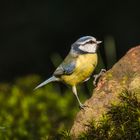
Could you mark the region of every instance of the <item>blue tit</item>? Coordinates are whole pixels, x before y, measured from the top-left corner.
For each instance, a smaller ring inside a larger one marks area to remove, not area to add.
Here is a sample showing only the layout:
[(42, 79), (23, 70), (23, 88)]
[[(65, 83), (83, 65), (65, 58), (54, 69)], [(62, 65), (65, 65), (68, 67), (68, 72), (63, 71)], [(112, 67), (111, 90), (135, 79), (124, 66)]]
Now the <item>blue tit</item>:
[(71, 86), (73, 92), (76, 97), (79, 104), (80, 108), (83, 108), (84, 106), (80, 101), (78, 96), (76, 87), (78, 84), (83, 82), (90, 78), (91, 75), (95, 69), (95, 68), (97, 64), (98, 57), (97, 56), (97, 51), (99, 44), (103, 41), (97, 41), (96, 38), (95, 38), (91, 36), (85, 36), (78, 39), (78, 40), (71, 45), (71, 48), (69, 53), (62, 63), (60, 64), (51, 77), (36, 87), (35, 89), (37, 89), (51, 82), (58, 81), (60, 81), (66, 84)]

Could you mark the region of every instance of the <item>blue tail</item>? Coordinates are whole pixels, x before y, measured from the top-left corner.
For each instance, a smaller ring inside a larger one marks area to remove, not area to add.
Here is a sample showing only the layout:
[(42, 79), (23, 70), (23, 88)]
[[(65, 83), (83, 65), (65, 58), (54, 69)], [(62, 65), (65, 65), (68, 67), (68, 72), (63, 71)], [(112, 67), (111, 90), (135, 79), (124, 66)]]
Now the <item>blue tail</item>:
[(54, 76), (51, 77), (43, 82), (43, 83), (40, 84), (36, 87), (33, 89), (35, 90), (51, 82), (58, 81), (60, 81), (60, 79)]

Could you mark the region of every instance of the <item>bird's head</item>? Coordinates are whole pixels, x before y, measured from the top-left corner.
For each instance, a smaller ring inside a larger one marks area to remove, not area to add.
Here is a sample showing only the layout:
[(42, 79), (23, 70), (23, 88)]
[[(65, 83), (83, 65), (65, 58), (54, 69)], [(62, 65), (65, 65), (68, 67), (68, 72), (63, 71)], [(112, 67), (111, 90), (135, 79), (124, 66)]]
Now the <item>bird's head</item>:
[(99, 45), (97, 44), (99, 44), (103, 41), (97, 41), (96, 38), (95, 38), (91, 36), (85, 36), (80, 38), (75, 42), (73, 43), (71, 48), (71, 52), (79, 54), (88, 53), (96, 53), (97, 51), (97, 49)]

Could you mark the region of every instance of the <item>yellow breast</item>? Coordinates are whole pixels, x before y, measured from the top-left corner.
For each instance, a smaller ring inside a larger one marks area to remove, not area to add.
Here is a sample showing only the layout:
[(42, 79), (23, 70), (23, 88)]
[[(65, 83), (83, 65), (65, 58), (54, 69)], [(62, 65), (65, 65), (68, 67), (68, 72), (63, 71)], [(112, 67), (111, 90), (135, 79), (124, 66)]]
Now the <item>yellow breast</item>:
[(89, 76), (90, 78), (90, 76), (94, 70), (97, 64), (97, 54), (84, 54), (80, 55), (77, 59), (76, 63), (76, 67), (74, 71), (71, 75), (62, 75), (61, 77), (62, 81), (63, 81), (67, 84), (72, 86), (77, 85), (77, 84), (82, 82), (88, 78)]

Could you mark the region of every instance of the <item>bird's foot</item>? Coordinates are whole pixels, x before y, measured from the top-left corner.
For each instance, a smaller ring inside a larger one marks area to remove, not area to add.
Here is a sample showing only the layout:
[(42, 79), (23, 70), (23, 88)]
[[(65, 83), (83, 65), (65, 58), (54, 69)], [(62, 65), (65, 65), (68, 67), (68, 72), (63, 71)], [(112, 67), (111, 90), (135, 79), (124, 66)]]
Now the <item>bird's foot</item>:
[(106, 69), (101, 69), (100, 73), (93, 76), (94, 78), (93, 84), (96, 88), (97, 84), (97, 81), (99, 77), (103, 75), (106, 71)]
[(88, 106), (81, 103), (82, 104), (79, 104), (80, 111), (81, 109), (85, 109), (85, 107), (89, 107)]

